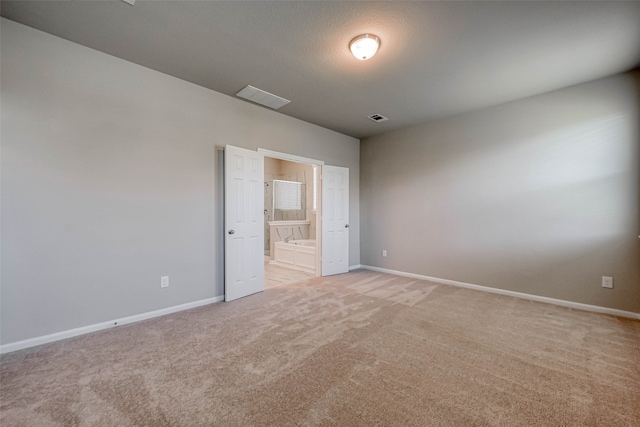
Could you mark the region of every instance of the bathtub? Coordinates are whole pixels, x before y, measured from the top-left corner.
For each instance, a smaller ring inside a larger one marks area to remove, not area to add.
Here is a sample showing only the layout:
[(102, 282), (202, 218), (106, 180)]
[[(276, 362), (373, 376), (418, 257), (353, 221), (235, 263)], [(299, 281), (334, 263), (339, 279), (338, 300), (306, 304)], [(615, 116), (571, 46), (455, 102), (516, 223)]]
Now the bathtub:
[(316, 240), (292, 240), (287, 243), (283, 242), (275, 242), (274, 258), (270, 263), (315, 274), (316, 270)]

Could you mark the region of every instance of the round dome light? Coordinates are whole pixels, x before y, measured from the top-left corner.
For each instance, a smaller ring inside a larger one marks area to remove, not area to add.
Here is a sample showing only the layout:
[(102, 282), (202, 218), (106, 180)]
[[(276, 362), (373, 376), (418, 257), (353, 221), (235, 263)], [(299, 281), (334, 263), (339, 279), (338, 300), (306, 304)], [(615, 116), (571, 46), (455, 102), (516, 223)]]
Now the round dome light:
[(349, 46), (352, 53), (356, 59), (361, 60), (367, 60), (375, 55), (380, 45), (380, 41), (378, 37), (374, 35), (370, 34), (365, 34), (358, 36), (351, 41)]

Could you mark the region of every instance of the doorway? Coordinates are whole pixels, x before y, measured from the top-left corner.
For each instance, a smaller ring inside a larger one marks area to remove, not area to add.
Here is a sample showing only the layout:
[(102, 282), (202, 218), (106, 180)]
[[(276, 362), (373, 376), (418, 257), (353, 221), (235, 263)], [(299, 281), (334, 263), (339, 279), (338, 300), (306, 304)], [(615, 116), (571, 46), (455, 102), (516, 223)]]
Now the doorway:
[[(225, 300), (228, 301), (265, 290), (265, 256), (281, 265), (316, 276), (348, 273), (349, 238), (349, 179), (348, 168), (324, 165), (322, 161), (261, 149), (255, 151), (227, 145), (225, 149), (224, 172), (224, 214), (225, 230), (224, 260), (225, 270)], [(273, 185), (273, 193), (280, 186), (283, 198), (278, 202), (269, 200), (272, 212), (264, 208), (267, 184)], [(278, 161), (279, 167), (276, 173), (265, 175), (265, 157), (269, 168)], [(269, 243), (265, 244), (265, 234), (269, 225)]]
[(264, 152), (264, 254), (265, 288), (306, 280), (321, 275), (320, 254), (322, 241), (321, 230), (321, 200), (320, 181), (322, 162), (316, 160), (290, 156), (282, 153)]

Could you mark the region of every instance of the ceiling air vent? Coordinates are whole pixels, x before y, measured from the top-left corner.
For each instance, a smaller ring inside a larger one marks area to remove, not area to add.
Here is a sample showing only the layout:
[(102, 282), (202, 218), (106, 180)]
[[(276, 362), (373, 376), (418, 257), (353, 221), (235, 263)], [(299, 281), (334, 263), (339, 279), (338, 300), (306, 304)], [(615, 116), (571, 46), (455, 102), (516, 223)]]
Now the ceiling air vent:
[(374, 114), (366, 117), (375, 122), (381, 122), (389, 120), (388, 118), (378, 114)]
[(291, 101), (267, 92), (249, 85), (248, 85), (235, 95), (237, 96), (259, 104), (269, 107), (273, 109), (278, 109), (287, 104), (291, 102)]

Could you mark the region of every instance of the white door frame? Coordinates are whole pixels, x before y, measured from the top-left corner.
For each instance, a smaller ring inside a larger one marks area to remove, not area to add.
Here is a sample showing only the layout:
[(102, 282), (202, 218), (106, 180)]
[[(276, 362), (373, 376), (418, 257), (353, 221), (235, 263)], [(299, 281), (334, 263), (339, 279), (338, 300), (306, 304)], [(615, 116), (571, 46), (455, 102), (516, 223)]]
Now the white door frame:
[(258, 148), (257, 151), (263, 153), (264, 156), (267, 157), (277, 158), (283, 160), (287, 160), (302, 163), (312, 164), (321, 166), (325, 164), (324, 161), (293, 155), (260, 148)]

